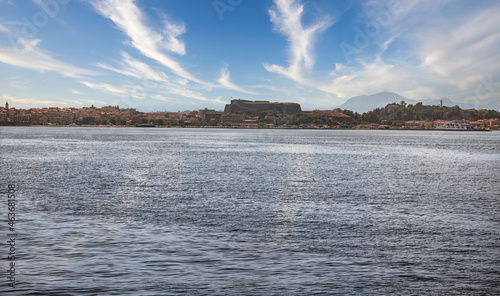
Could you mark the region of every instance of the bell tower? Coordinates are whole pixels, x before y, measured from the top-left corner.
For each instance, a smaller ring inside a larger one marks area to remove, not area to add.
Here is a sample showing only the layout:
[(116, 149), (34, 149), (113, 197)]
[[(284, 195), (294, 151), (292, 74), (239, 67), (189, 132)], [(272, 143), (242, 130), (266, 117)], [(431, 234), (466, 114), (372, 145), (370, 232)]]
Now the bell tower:
[(5, 109), (9, 110), (7, 109), (9, 109), (9, 105), (7, 100), (5, 104)]

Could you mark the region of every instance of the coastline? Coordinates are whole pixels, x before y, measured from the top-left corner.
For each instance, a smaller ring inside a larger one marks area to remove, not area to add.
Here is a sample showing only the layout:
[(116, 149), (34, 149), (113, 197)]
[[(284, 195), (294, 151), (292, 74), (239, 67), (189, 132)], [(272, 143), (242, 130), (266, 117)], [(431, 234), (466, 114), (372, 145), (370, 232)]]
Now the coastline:
[[(151, 129), (204, 129), (242, 129), (246, 130), (249, 129), (253, 130), (262, 129), (264, 130), (269, 129), (296, 130), (360, 130), (383, 131), (443, 131), (448, 132), (452, 131), (459, 132), (486, 132), (499, 131), (494, 129), (468, 130), (438, 129), (440, 128), (400, 128), (396, 127), (382, 128), (370, 128), (358, 127), (348, 128), (332, 127), (310, 126), (277, 126), (273, 127), (251, 126), (155, 126), (146, 128)], [(10, 124), (12, 125), (0, 125), (0, 127), (35, 127), (58, 128), (66, 128), (73, 127), (82, 128), (86, 127), (95, 128), (134, 128), (143, 129), (146, 127), (140, 127), (133, 125), (54, 125), (56, 124), (48, 125)]]

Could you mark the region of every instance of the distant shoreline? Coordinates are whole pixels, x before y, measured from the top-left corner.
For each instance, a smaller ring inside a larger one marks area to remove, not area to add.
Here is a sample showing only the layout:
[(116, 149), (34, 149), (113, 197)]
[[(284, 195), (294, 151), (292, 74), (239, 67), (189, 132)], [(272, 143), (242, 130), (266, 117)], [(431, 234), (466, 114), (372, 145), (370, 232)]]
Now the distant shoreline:
[(142, 127), (123, 125), (0, 125), (0, 127), (36, 127), (59, 128), (68, 128), (72, 127), (81, 128), (87, 127), (94, 128), (125, 128), (148, 129), (230, 129), (253, 130), (261, 129), (264, 130), (270, 129), (295, 130), (359, 130), (382, 131), (443, 131), (447, 132), (451, 131), (464, 132), (490, 132), (496, 130), (461, 130), (425, 128), (399, 128), (395, 127), (385, 128), (364, 128), (360, 127), (352, 128), (337, 128), (315, 127), (283, 127), (279, 126), (275, 127), (266, 127), (244, 126), (164, 126), (146, 127)]

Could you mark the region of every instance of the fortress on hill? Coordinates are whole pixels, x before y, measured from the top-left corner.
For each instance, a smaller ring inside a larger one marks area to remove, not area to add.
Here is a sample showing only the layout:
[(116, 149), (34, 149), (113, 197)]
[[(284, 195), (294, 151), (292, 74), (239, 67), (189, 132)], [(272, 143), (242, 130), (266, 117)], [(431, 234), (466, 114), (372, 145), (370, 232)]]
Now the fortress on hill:
[(231, 113), (235, 114), (240, 113), (245, 113), (249, 115), (257, 116), (264, 111), (272, 111), (277, 113), (288, 114), (294, 114), (302, 112), (300, 104), (296, 103), (272, 103), (268, 101), (251, 101), (238, 99), (236, 100), (231, 100), (231, 103), (225, 106), (224, 113)]

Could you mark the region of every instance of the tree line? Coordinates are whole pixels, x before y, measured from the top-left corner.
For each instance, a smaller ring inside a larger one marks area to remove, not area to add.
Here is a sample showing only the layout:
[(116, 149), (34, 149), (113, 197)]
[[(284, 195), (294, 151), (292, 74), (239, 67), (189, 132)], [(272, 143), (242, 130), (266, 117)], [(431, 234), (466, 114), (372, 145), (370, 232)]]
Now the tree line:
[(389, 104), (384, 107), (375, 109), (371, 111), (360, 114), (349, 110), (336, 109), (336, 110), (352, 117), (358, 122), (365, 123), (382, 123), (395, 126), (402, 126), (407, 121), (424, 121), (447, 120), (468, 120), (475, 121), (482, 119), (500, 118), (500, 111), (483, 109), (478, 110), (474, 109), (462, 109), (457, 105), (452, 107), (432, 105), (425, 105), (421, 102), (414, 104), (408, 104), (403, 100), (399, 104), (395, 103)]

